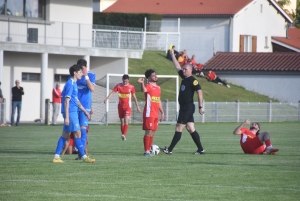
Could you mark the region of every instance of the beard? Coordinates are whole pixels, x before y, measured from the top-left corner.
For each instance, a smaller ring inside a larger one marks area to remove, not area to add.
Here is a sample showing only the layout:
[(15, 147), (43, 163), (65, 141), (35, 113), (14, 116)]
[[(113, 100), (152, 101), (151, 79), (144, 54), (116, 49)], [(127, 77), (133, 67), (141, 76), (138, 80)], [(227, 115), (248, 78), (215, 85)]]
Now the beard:
[(257, 129), (253, 126), (250, 126), (250, 130), (252, 130)]

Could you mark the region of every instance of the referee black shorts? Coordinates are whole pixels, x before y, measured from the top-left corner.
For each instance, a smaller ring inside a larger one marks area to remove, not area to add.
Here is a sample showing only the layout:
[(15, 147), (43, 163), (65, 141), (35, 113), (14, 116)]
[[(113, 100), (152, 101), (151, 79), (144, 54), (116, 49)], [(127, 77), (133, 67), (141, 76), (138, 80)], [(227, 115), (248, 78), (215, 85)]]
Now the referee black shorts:
[(178, 118), (177, 123), (182, 124), (187, 124), (187, 122), (194, 122), (194, 118), (193, 115), (195, 111), (195, 105), (192, 103), (188, 104), (180, 105), (179, 115)]

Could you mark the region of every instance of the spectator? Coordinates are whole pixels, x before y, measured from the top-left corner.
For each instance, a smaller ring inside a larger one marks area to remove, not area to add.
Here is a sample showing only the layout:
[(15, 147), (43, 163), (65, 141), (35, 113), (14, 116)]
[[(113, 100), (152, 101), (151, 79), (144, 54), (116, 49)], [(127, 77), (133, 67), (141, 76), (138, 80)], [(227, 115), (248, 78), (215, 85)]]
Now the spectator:
[(17, 107), (17, 116), (18, 114), (15, 126), (19, 126), (20, 117), (21, 113), (22, 103), (22, 95), (24, 95), (24, 92), (23, 87), (20, 86), (20, 81), (18, 80), (15, 81), (16, 86), (12, 88), (12, 106), (11, 121), (11, 125), (13, 126), (15, 121), (14, 117), (15, 115), (15, 111)]
[(167, 55), (166, 58), (172, 61), (171, 52), (171, 50), (173, 50), (176, 58), (177, 60), (179, 56), (179, 53), (175, 50), (175, 46), (173, 44), (172, 48), (167, 51)]
[(57, 83), (55, 88), (53, 88), (52, 93), (52, 100), (53, 108), (52, 121), (52, 125), (56, 125), (58, 114), (59, 116), (60, 111), (61, 99), (61, 95), (62, 93), (60, 89), (60, 85), (61, 84)]
[(198, 77), (204, 77), (204, 73), (202, 72), (203, 66), (200, 62), (199, 64), (196, 64), (196, 66), (193, 66), (193, 72), (192, 73), (196, 75)]
[(227, 86), (225, 87), (230, 88), (230, 85), (229, 85), (225, 82), (220, 79), (215, 72), (210, 70), (206, 75), (206, 78), (209, 82), (210, 81), (217, 83), (217, 84)]
[(245, 154), (275, 154), (275, 153), (280, 150), (277, 148), (273, 148), (270, 139), (270, 133), (266, 131), (261, 133), (258, 131), (260, 131), (260, 127), (259, 123), (257, 123), (253, 122), (250, 126), (250, 128), (244, 128), (242, 127), (246, 124), (250, 124), (250, 120), (245, 120), (241, 125), (236, 128), (233, 132), (234, 135), (240, 135), (240, 144)]
[(1, 81), (0, 83), (0, 102), (3, 102), (3, 95), (1, 87)]

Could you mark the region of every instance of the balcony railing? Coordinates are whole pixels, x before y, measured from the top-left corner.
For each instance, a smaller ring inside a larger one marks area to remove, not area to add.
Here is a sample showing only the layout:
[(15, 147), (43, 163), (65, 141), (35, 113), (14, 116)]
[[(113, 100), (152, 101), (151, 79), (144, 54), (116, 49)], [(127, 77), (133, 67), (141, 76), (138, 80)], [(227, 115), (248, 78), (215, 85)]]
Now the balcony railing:
[(85, 47), (107, 48), (128, 49), (142, 49), (143, 45), (143, 29), (141, 28), (120, 27), (88, 24), (81, 24), (61, 22), (54, 22), (35, 20), (37, 21), (19, 20), (9, 17), (5, 18), (1, 17), (0, 22), (0, 41), (4, 41), (18, 43), (27, 43), (64, 46)]

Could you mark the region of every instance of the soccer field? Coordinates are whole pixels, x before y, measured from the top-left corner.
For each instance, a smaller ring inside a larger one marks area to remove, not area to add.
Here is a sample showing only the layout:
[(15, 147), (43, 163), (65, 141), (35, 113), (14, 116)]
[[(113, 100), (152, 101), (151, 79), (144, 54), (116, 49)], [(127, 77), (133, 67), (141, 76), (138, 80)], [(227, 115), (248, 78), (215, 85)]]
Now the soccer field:
[[(140, 125), (130, 125), (126, 141), (121, 141), (119, 125), (100, 126), (92, 124), (89, 134), (89, 154), (96, 159), (96, 163), (88, 164), (74, 160), (77, 155), (64, 155), (62, 164), (52, 163), (57, 141), (61, 133), (62, 126), (38, 126), (0, 127), (0, 169), (0, 201), (6, 201), (37, 200), (35, 201), (51, 200), (151, 200), (155, 201), (162, 200), (186, 201), (199, 200), (213, 200), (228, 201), (239, 200), (243, 201), (254, 200), (273, 200), (300, 200), (300, 122), (286, 122), (282, 123), (261, 123), (261, 130), (270, 132), (273, 146), (281, 149), (276, 155), (244, 155), (239, 144), (239, 137), (231, 133), (240, 123), (196, 123), (196, 128), (200, 135), (206, 154), (202, 155), (192, 155), (197, 148), (188, 133), (184, 131), (181, 140), (174, 149), (172, 156), (161, 153), (157, 156), (143, 157), (143, 132)], [(153, 142), (161, 147), (169, 145), (174, 133), (175, 125), (160, 125)]]

